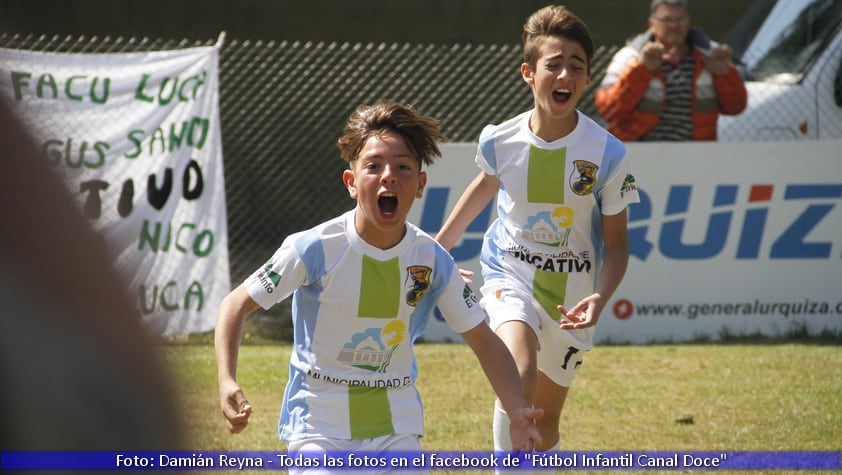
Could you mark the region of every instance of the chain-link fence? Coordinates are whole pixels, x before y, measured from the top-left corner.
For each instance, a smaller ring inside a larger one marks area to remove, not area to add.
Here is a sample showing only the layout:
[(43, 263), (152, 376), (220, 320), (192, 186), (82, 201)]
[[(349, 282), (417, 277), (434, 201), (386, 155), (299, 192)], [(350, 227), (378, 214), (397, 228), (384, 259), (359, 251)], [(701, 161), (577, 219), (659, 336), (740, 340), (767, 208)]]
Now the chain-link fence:
[[(384, 99), (412, 103), (419, 111), (440, 119), (444, 134), (452, 142), (475, 141), (484, 125), (504, 120), (531, 107), (531, 94), (519, 75), (520, 44), (492, 45), (460, 44), (449, 45), (282, 42), (242, 41), (230, 38), (222, 46), (220, 68), (220, 104), (227, 201), (231, 279), (236, 286), (274, 251), (287, 234), (315, 225), (354, 206), (339, 178), (344, 165), (334, 145), (349, 114), (358, 105)], [(215, 40), (198, 41), (111, 37), (5, 36), (0, 36), (0, 47), (57, 52), (96, 53), (152, 51), (213, 44)], [(593, 104), (593, 93), (617, 47), (598, 47), (592, 66), (592, 85), (579, 103), (581, 111), (599, 120)]]
[[(339, 158), (335, 143), (349, 114), (357, 105), (385, 99), (409, 103), (422, 112), (438, 118), (449, 142), (475, 141), (484, 125), (510, 117), (531, 107), (531, 95), (519, 75), (520, 45), (449, 45), (373, 44), (239, 41), (227, 40), (222, 48), (220, 70), (220, 106), (227, 195), (230, 259), (232, 280), (238, 283), (275, 250), (285, 235), (318, 223), (354, 206), (339, 178), (345, 165)], [(1, 47), (56, 52), (93, 53), (150, 51), (213, 44), (215, 40), (198, 41), (111, 37), (54, 37), (29, 35), (0, 37)], [(599, 48), (594, 62), (595, 82), (615, 49)], [(592, 88), (581, 102), (586, 113), (593, 114)]]

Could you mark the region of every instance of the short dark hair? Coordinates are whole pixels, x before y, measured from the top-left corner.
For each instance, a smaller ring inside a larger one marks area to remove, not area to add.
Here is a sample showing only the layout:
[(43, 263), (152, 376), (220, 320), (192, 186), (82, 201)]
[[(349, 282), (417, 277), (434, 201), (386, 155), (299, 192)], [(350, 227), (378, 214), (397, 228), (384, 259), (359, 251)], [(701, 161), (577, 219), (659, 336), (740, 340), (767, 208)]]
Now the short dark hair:
[(594, 54), (594, 45), (591, 35), (587, 26), (579, 17), (563, 6), (550, 5), (536, 11), (527, 19), (523, 26), (522, 42), (523, 48), (523, 59), (525, 63), (534, 68), (537, 62), (539, 49), (539, 40), (543, 37), (550, 36), (561, 37), (578, 42), (584, 50), (586, 55), (588, 69), (590, 73), (591, 64)]
[(356, 160), (364, 145), (370, 137), (382, 135), (387, 132), (394, 132), (402, 137), (410, 149), (423, 164), (429, 165), (442, 155), (437, 142), (445, 140), (439, 128), (439, 121), (428, 116), (416, 112), (411, 106), (395, 102), (379, 102), (372, 105), (360, 105), (350, 115), (337, 144), (342, 159), (350, 163)]
[(688, 0), (652, 0), (650, 7), (650, 12), (654, 12), (657, 7), (662, 4), (674, 5), (678, 5), (687, 8), (688, 6)]

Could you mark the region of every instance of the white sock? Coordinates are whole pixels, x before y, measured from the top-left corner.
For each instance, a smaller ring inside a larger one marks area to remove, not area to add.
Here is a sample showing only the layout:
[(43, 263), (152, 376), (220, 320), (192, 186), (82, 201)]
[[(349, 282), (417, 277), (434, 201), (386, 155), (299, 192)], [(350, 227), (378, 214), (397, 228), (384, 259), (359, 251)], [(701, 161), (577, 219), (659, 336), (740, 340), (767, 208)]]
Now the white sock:
[[(547, 475), (554, 474), (557, 472), (553, 469), (551, 470), (534, 470), (525, 472), (521, 471), (521, 473), (527, 473), (535, 475)], [(559, 451), (561, 443), (561, 436), (560, 431), (558, 435), (558, 440), (554, 446), (542, 452), (550, 452)]]
[(495, 402), (492, 429), (493, 427), (493, 434), (494, 450), (499, 452), (512, 450), (512, 445), (510, 437), (510, 419), (504, 409), (502, 408)]

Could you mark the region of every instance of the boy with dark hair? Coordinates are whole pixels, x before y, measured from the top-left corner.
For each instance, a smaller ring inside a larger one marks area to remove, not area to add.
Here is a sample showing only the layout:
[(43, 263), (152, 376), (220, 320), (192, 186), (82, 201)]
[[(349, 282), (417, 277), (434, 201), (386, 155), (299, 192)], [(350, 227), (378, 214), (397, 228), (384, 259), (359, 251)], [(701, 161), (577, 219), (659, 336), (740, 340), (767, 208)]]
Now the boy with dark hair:
[[(481, 256), (483, 282), (481, 304), (490, 316), (490, 324), (515, 357), (526, 397), (533, 406), (545, 412), (537, 422), (543, 442), (536, 449), (549, 451), (560, 447), (559, 419), (568, 391), (585, 352), (591, 349), (594, 329), (601, 312), (624, 276), (629, 254), (626, 232), (626, 206), (638, 200), (634, 178), (622, 143), (575, 108), (589, 84), (593, 44), (586, 24), (563, 6), (549, 6), (536, 11), (524, 24), (522, 77), (532, 90), (535, 108), (497, 125), (489, 125), (482, 131), (475, 161), (481, 170), (462, 195), (436, 239), (450, 250), (471, 222), (496, 195), (498, 217), (487, 231)], [(497, 402), (493, 422), (495, 451), (512, 449), (505, 429), (509, 415)]]

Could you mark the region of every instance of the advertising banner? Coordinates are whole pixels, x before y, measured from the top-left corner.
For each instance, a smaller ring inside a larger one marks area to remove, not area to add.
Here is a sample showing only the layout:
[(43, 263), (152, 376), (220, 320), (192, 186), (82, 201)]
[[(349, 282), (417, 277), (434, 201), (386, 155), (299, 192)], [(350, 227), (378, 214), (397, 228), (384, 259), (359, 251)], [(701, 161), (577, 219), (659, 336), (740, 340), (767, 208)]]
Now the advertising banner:
[(214, 327), (217, 304), (230, 289), (225, 196), (218, 99), (218, 64), (221, 36), (218, 45), (157, 52), (121, 54), (62, 54), (0, 49), (0, 91), (28, 126), (56, 173), (63, 177), (82, 214), (102, 236), (118, 270), (126, 277), (144, 322), (154, 334), (173, 335), (206, 331)]
[[(728, 337), (761, 335), (774, 337), (842, 331), (842, 162), (839, 158), (842, 142), (832, 141), (752, 143), (626, 143), (642, 202), (629, 207), (630, 262), (625, 279), (600, 317), (595, 342), (632, 343), (715, 341)], [(430, 167), (425, 197), (416, 204), (409, 218), (434, 236), (468, 183), (479, 171), (473, 162), (477, 144), (445, 144), (442, 161)], [(481, 287), (479, 259), (483, 233), (497, 215), (492, 204), (474, 221), (452, 252), (460, 267), (475, 271), (473, 289)], [(460, 341), (441, 321), (432, 321), (425, 338), (431, 341)]]

